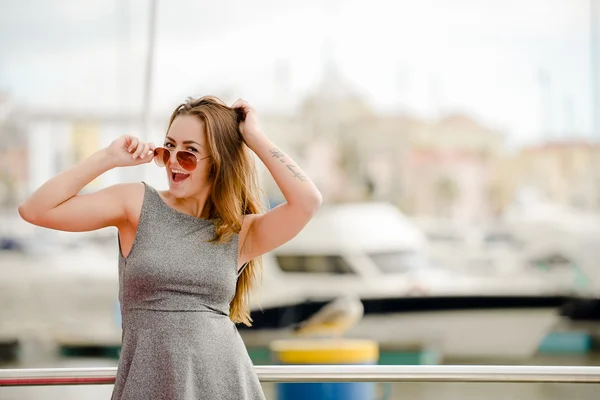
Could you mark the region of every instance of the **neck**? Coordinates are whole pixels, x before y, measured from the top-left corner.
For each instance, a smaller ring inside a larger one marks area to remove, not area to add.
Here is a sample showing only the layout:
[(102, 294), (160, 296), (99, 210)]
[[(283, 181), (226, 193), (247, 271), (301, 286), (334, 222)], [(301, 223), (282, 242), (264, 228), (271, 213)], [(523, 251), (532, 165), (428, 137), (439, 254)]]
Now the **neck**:
[(176, 207), (181, 211), (195, 216), (201, 218), (209, 219), (208, 200), (210, 193), (210, 186), (200, 188), (200, 191), (189, 197), (177, 198), (171, 195), (171, 199)]

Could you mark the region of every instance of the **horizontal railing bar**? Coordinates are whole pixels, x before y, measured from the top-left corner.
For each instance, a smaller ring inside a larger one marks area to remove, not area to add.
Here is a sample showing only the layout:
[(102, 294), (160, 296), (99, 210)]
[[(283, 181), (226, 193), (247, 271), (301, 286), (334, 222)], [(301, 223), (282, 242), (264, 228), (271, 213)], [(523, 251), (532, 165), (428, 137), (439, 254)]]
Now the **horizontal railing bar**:
[[(268, 365), (270, 366), (255, 366), (259, 379), (263, 382), (551, 382), (574, 383), (600, 383), (600, 367), (558, 366), (494, 366), (444, 365), (440, 366), (426, 365), (413, 366), (353, 365)], [(106, 367), (104, 368), (52, 368), (30, 369), (0, 369), (0, 386), (79, 385), (114, 384), (117, 367)]]
[[(600, 383), (600, 367), (584, 366), (482, 366), (449, 365), (439, 366), (403, 366), (357, 365), (271, 365), (271, 366), (255, 366), (260, 381), (265, 382), (495, 382), (516, 383), (555, 382), (566, 383)], [(35, 369), (0, 369), (0, 386), (80, 385), (103, 384), (114, 384), (117, 367), (106, 367), (104, 368), (57, 368)]]
[(342, 365), (338, 366), (317, 365), (313, 366), (266, 366), (256, 367), (260, 380), (264, 382), (283, 382), (291, 379), (295, 382), (328, 382), (332, 381), (373, 382), (548, 382), (583, 383), (600, 383), (600, 367), (530, 366), (456, 366), (452, 365), (434, 366), (355, 366)]

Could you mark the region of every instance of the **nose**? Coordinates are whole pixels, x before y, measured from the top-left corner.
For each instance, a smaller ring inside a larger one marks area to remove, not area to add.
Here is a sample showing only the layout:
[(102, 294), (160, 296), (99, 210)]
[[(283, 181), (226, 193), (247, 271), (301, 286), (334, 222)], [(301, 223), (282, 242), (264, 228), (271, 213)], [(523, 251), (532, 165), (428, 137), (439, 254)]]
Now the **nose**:
[(177, 155), (177, 150), (173, 149), (174, 150), (169, 149), (168, 151), (167, 149), (168, 159), (168, 165), (169, 167), (173, 165), (180, 167), (179, 166), (177, 160), (176, 153)]

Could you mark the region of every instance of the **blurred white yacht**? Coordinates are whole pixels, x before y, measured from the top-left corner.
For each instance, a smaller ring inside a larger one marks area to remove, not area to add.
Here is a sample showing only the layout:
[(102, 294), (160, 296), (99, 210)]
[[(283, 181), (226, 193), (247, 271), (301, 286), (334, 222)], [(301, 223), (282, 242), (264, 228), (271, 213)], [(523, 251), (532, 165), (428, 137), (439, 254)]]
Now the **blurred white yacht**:
[[(291, 327), (308, 318), (327, 302), (344, 295), (358, 296), (364, 305), (364, 318), (347, 332), (347, 336), (376, 339), (384, 347), (426, 346), (435, 348), (446, 357), (524, 358), (534, 354), (540, 341), (559, 319), (558, 309), (566, 300), (567, 290), (549, 280), (542, 270), (510, 268), (480, 274), (432, 264), (426, 254), (428, 242), (422, 231), (396, 208), (386, 202), (324, 206), (299, 235), (276, 251), (264, 256), (264, 278), (253, 305), (254, 326), (248, 329), (240, 325), (240, 333), (249, 347), (265, 347), (273, 340), (293, 335)], [(11, 336), (27, 333), (58, 344), (110, 346), (119, 345), (121, 338), (120, 316), (117, 302), (118, 286), (117, 260), (118, 252), (115, 232), (108, 232), (108, 245), (92, 244), (92, 237), (83, 239), (81, 235), (73, 235), (75, 242), (62, 241), (62, 249), (55, 248), (44, 256), (19, 256), (3, 264), (4, 274), (13, 273), (13, 280), (0, 280), (1, 317), (14, 322), (9, 332)]]
[[(489, 269), (482, 273), (434, 265), (426, 255), (428, 243), (423, 231), (392, 205), (384, 203), (361, 203), (323, 207), (297, 237), (264, 258), (264, 276), (253, 314), (254, 326), (250, 328), (239, 327), (247, 346), (262, 346), (273, 340), (290, 335), (288, 328), (308, 317), (326, 303), (339, 296), (350, 294), (359, 295), (364, 305), (364, 317), (346, 336), (376, 339), (383, 346), (434, 346), (444, 357), (527, 358), (535, 353), (540, 342), (559, 320), (558, 309), (566, 300), (567, 288), (548, 280), (543, 271), (522, 268), (513, 262), (511, 268)], [(459, 257), (463, 249), (457, 246), (455, 251)]]

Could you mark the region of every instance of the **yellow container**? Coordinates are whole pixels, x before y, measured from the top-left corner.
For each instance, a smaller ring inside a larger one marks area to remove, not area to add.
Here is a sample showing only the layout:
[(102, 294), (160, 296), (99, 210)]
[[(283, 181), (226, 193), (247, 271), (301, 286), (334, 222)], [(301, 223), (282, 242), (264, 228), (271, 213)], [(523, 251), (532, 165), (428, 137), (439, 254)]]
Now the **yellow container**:
[(270, 349), (280, 363), (285, 364), (369, 364), (376, 363), (379, 357), (379, 348), (378, 343), (370, 340), (352, 339), (330, 339), (316, 340), (279, 340), (271, 342)]
[[(378, 343), (370, 340), (350, 339), (336, 339), (308, 340), (279, 340), (271, 343), (270, 348), (272, 356), (277, 364), (290, 365), (360, 365), (377, 364), (379, 357), (379, 348)], [(277, 399), (282, 400), (303, 400), (307, 399), (316, 400), (374, 400), (376, 392), (376, 385), (371, 382), (317, 382), (313, 383), (277, 383)]]

